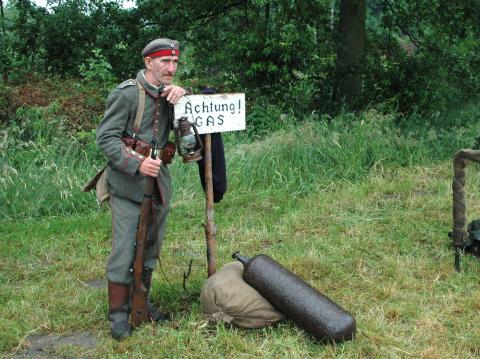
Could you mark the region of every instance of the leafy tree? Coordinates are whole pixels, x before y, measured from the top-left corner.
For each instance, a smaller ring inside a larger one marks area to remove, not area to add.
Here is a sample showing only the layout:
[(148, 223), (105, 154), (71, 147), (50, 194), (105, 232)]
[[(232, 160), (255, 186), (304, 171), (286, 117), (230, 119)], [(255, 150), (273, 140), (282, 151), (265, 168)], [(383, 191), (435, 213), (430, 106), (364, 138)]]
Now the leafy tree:
[(294, 0), (269, 1), (265, 0), (192, 2), (179, 0), (174, 7), (162, 1), (138, 1), (138, 10), (149, 29), (156, 29), (155, 33), (168, 34), (182, 39), (189, 50), (187, 61), (192, 65), (188, 75), (197, 78), (199, 82), (207, 82), (227, 91), (231, 90), (247, 92), (251, 99), (250, 104), (266, 98), (285, 108), (293, 108), (300, 112), (311, 111), (315, 103), (321, 103), (320, 98), (331, 97), (331, 79), (328, 75), (332, 70), (334, 44), (331, 29), (330, 1)]
[(46, 12), (44, 8), (37, 6), (28, 0), (16, 0), (12, 3), (16, 11), (12, 25), (15, 35), (13, 38), (13, 55), (35, 66), (41, 57), (41, 52), (43, 48), (41, 34), (43, 29)]
[[(183, 83), (212, 85), (222, 91), (246, 91), (255, 118), (264, 121), (269, 112), (263, 109), (276, 107), (280, 113), (306, 114), (313, 111), (335, 112), (343, 97), (351, 107), (360, 108), (372, 104), (380, 104), (404, 112), (443, 113), (453, 105), (459, 105), (480, 93), (479, 32), (480, 0), (428, 0), (422, 1), (386, 0), (214, 0), (193, 2), (185, 0), (138, 0), (135, 8), (123, 9), (114, 0), (51, 0), (49, 11), (35, 5), (29, 0), (11, 0), (7, 6), (0, 52), (0, 70), (4, 75), (8, 69), (25, 69), (78, 77), (80, 70), (94, 69), (88, 74), (105, 73), (111, 80), (111, 71), (118, 79), (132, 77), (143, 64), (140, 55), (143, 46), (149, 41), (160, 36), (179, 39), (182, 43), (182, 65), (179, 69), (179, 78)], [(91, 51), (98, 51), (94, 58)]]
[(480, 79), (480, 65), (478, 61), (480, 28), (478, 26), (480, 0), (450, 0), (413, 2), (404, 0), (380, 0), (370, 2), (380, 23), (379, 27), (369, 29), (368, 60), (369, 71), (367, 71), (365, 91), (370, 97), (370, 101), (376, 102), (389, 100), (396, 104), (401, 111), (440, 114), (445, 113), (451, 106), (459, 106), (464, 102), (478, 98)]

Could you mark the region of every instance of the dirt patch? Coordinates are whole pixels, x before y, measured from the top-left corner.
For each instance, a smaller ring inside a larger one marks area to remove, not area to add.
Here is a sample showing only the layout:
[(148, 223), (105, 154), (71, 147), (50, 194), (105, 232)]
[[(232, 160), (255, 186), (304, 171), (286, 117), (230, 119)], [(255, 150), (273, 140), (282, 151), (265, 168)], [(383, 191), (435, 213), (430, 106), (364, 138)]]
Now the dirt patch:
[(56, 348), (66, 346), (79, 346), (84, 348), (82, 349), (87, 349), (94, 348), (97, 344), (97, 340), (91, 333), (85, 332), (75, 333), (67, 335), (32, 335), (27, 338), (28, 349), (14, 355), (13, 358), (64, 358), (64, 355), (55, 355)]
[[(10, 118), (14, 116), (16, 110), (21, 107), (40, 107), (45, 108), (55, 102), (59, 105), (56, 115), (60, 115), (67, 120), (68, 127), (71, 132), (88, 131), (96, 127), (105, 109), (105, 102), (107, 95), (106, 90), (74, 80), (59, 79), (51, 78), (29, 77), (24, 79), (23, 83), (15, 84), (11, 83), (5, 84), (0, 83), (0, 121), (5, 122)], [(2, 96), (6, 100), (1, 101)]]
[(54, 97), (51, 91), (46, 90), (40, 86), (36, 86), (29, 84), (25, 84), (15, 88), (13, 98), (15, 107), (26, 106), (48, 106), (52, 101)]
[(68, 118), (69, 126), (77, 131), (84, 130), (88, 130), (96, 127), (97, 125), (98, 117), (103, 114), (105, 107), (105, 98), (98, 92), (81, 93), (83, 92), (71, 94), (66, 97), (59, 98), (59, 102), (63, 111), (60, 111)]
[(388, 201), (397, 201), (401, 199), (400, 195), (398, 194), (392, 193), (388, 193), (384, 195), (384, 199)]

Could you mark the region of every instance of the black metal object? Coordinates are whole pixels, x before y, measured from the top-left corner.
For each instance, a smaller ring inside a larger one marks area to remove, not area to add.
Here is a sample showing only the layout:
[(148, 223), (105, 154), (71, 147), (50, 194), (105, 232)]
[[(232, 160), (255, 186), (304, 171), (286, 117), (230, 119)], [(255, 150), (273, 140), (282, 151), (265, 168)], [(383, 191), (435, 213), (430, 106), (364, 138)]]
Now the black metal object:
[(469, 239), (465, 244), (464, 250), (469, 253), (470, 253), (475, 256), (480, 258), (480, 220), (478, 219), (469, 223), (468, 227), (467, 225), (467, 230), (469, 235)]
[(455, 246), (455, 255), (454, 259), (455, 263), (454, 262), (456, 272), (460, 272), (461, 271), (460, 256), (460, 250), (459, 246)]
[[(461, 252), (470, 253), (480, 259), (480, 219), (478, 219), (473, 221), (468, 224), (467, 229), (468, 237), (464, 241), (457, 245), (454, 245), (455, 249), (455, 268), (457, 272), (461, 272), (460, 257)], [(448, 232), (449, 237), (452, 237), (452, 232)]]
[(232, 256), (244, 264), (243, 279), (254, 288), (274, 306), (299, 326), (320, 341), (326, 340), (337, 343), (343, 341), (353, 339), (356, 329), (356, 322), (353, 316), (338, 305), (305, 282), (296, 275), (271, 258), (265, 255), (259, 255), (249, 258), (236, 252)]

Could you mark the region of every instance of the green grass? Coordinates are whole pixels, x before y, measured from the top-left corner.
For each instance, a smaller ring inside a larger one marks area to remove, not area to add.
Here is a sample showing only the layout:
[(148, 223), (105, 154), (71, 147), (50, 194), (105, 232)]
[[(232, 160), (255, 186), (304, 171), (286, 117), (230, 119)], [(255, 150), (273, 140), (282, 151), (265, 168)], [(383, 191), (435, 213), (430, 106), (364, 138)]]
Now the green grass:
[[(472, 147), (480, 130), (480, 122), (473, 122), (462, 127), (448, 130), (437, 130), (420, 126), (401, 130), (396, 127), (394, 116), (381, 114), (374, 110), (357, 116), (345, 112), (329, 123), (313, 118), (306, 121), (287, 124), (285, 128), (260, 141), (248, 143), (237, 134), (226, 133), (224, 137), (226, 142), (230, 191), (233, 196), (250, 196), (254, 188), (256, 193), (284, 190), (291, 195), (303, 195), (328, 188), (337, 180), (357, 181), (366, 177), (372, 169), (384, 166), (398, 166), (427, 165), (447, 159), (459, 149)], [(97, 213), (93, 193), (85, 194), (79, 188), (105, 164), (105, 158), (95, 149), (95, 132), (80, 132), (74, 135), (65, 131), (65, 122), (55, 105), (49, 107), (24, 109), (16, 115), (23, 120), (0, 131), (0, 201), (1, 205), (0, 220), (13, 220)], [(180, 201), (189, 201), (200, 189), (196, 165), (186, 166), (177, 159), (171, 167), (176, 180), (176, 198)]]
[[(452, 253), (446, 233), (451, 228), (451, 163), (446, 161), (432, 166), (390, 167), (376, 166), (364, 178), (353, 181), (340, 179), (307, 194), (296, 196), (283, 189), (270, 186), (258, 191), (237, 191), (235, 187), (216, 208), (218, 268), (230, 261), (231, 252), (239, 250), (248, 255), (263, 253), (271, 256), (348, 310), (356, 316), (358, 331), (354, 341), (337, 345), (319, 343), (289, 322), (259, 330), (243, 330), (222, 325), (207, 326), (199, 310), (198, 294), (206, 278), (206, 266), (203, 221), (203, 202), (198, 192), (189, 197), (177, 196), (168, 224), (168, 236), (162, 252), (162, 261), (169, 283), (159, 271), (154, 274), (153, 299), (174, 316), (169, 325), (157, 327), (147, 325), (136, 331), (132, 337), (119, 343), (110, 339), (107, 318), (106, 290), (87, 287), (86, 281), (104, 276), (104, 263), (109, 250), (109, 216), (103, 213), (17, 222), (3, 222), (0, 228), (0, 285), (0, 350), (6, 355), (26, 348), (26, 336), (32, 333), (57, 334), (89, 331), (100, 341), (95, 348), (65, 346), (57, 349), (56, 354), (76, 357), (149, 358), (153, 357), (184, 358), (264, 357), (272, 358), (476, 358), (480, 353), (480, 327), (477, 320), (480, 313), (479, 262), (467, 255), (462, 258), (464, 272), (454, 272)], [(473, 166), (468, 179), (468, 213), (476, 213), (480, 208), (477, 197), (471, 192), (480, 185)], [(182, 295), (182, 276), (193, 257), (193, 272), (187, 284), (190, 296)]]
[[(24, 122), (12, 124), (0, 132), (0, 205), (0, 352), (4, 355), (18, 354), (28, 346), (28, 336), (32, 334), (66, 334), (90, 331), (99, 342), (94, 348), (63, 345), (50, 354), (64, 357), (167, 358), (241, 357), (294, 358), (476, 358), (480, 353), (480, 327), (476, 320), (480, 315), (479, 262), (468, 256), (463, 257), (464, 272), (456, 273), (453, 268), (453, 257), (446, 234), (451, 226), (451, 155), (459, 149), (473, 146), (480, 128), (478, 122), (448, 130), (417, 127), (398, 129), (394, 117), (371, 111), (358, 116), (343, 114), (328, 124), (314, 119), (290, 125), (262, 140), (248, 144), (240, 134), (225, 134), (229, 188), (225, 198), (216, 208), (218, 268), (231, 261), (230, 254), (238, 250), (247, 255), (268, 254), (354, 314), (357, 320), (358, 332), (354, 341), (337, 345), (317, 343), (307, 334), (288, 321), (274, 327), (248, 331), (222, 325), (208, 326), (199, 310), (199, 292), (206, 279), (205, 241), (203, 228), (204, 206), (196, 166), (182, 164), (177, 160), (171, 167), (175, 190), (161, 262), (169, 281), (158, 271), (154, 274), (153, 300), (174, 315), (172, 323), (161, 327), (144, 326), (130, 338), (119, 343), (110, 339), (107, 317), (107, 292), (87, 285), (88, 281), (104, 277), (105, 263), (110, 247), (110, 222), (108, 209), (98, 209), (93, 195), (80, 192), (80, 187), (104, 161), (95, 149), (93, 132), (68, 136), (62, 129), (63, 121), (54, 108), (23, 110)], [(474, 215), (480, 208), (473, 194), (480, 184), (473, 165), (468, 176), (468, 211)], [(182, 292), (182, 277), (193, 258), (193, 272), (188, 282), (189, 296)], [(42, 122), (46, 118), (57, 128)]]

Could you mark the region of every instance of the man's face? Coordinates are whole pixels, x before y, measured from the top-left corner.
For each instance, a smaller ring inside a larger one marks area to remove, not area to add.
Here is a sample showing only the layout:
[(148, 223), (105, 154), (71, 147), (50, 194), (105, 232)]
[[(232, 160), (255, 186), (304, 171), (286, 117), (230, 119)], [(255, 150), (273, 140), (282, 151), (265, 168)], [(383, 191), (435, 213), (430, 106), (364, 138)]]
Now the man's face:
[(178, 64), (179, 59), (178, 56), (164, 56), (160, 57), (152, 58), (146, 57), (145, 62), (147, 70), (147, 80), (154, 85), (158, 86), (162, 84), (165, 85), (169, 85), (173, 82)]

